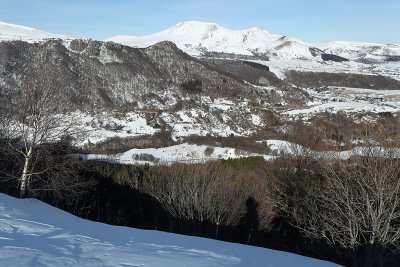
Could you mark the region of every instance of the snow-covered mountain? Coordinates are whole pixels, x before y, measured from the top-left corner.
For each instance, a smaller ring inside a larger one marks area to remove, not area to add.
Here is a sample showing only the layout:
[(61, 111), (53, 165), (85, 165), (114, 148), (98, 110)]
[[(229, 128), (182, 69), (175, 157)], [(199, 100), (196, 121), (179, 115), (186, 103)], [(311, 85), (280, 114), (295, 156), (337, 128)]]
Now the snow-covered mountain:
[(224, 53), (229, 53), (239, 55), (258, 56), (263, 55), (271, 59), (310, 59), (321, 60), (320, 54), (324, 53), (336, 55), (353, 60), (358, 60), (369, 59), (376, 60), (387, 59), (381, 57), (390, 56), (400, 56), (400, 45), (392, 44), (385, 45), (381, 44), (350, 42), (333, 42), (326, 44), (315, 45), (301, 41), (295, 38), (289, 37), (283, 35), (273, 34), (258, 28), (253, 28), (242, 30), (231, 30), (213, 23), (209, 23), (194, 21), (188, 21), (176, 25), (161, 32), (141, 37), (122, 35), (112, 37), (106, 40), (130, 46), (139, 47), (147, 47), (161, 41), (167, 40), (176, 43), (178, 47), (187, 53), (196, 56), (205, 55), (209, 52)]
[(8, 23), (0, 21), (0, 41), (5, 41), (20, 40), (30, 42), (34, 42), (43, 40), (48, 39), (72, 39), (69, 37), (64, 35), (49, 33), (32, 28)]
[(111, 37), (106, 41), (111, 41), (134, 47), (147, 47), (161, 41), (169, 41), (173, 42), (181, 49), (191, 55), (201, 55), (207, 52), (227, 53), (250, 56), (264, 54), (269, 57), (278, 58), (300, 58), (309, 59), (314, 57), (310, 49), (312, 46), (297, 39), (271, 33), (257, 28), (253, 28), (242, 30), (231, 30), (213, 23), (209, 23), (193, 21), (188, 21), (176, 25), (166, 30), (147, 36), (142, 37), (130, 36), (123, 36), (125, 35)]
[(362, 58), (369, 59), (378, 59), (383, 56), (400, 56), (400, 45), (394, 44), (389, 44), (365, 43), (357, 42), (339, 41), (335, 41), (320, 46), (318, 47), (327, 53), (339, 55), (343, 57), (355, 60)]
[(325, 267), (338, 265), (289, 253), (200, 238), (159, 232), (112, 226), (81, 219), (47, 205), (39, 201), (26, 199), (19, 200), (0, 193), (0, 266), (148, 266), (174, 266), (178, 267), (189, 266), (213, 266), (217, 267), (222, 266), (270, 266)]

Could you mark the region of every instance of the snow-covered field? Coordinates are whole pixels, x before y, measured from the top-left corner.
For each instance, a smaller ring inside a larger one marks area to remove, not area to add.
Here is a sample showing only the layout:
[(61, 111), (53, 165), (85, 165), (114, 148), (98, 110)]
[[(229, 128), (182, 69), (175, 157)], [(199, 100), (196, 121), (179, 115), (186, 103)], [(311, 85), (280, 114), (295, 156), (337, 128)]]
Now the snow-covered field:
[(400, 107), (398, 101), (392, 104), (388, 103), (384, 104), (378, 104), (370, 103), (366, 101), (353, 101), (349, 101), (341, 102), (331, 102), (314, 104), (309, 108), (295, 110), (291, 110), (285, 113), (292, 116), (297, 115), (301, 115), (314, 114), (322, 112), (330, 112), (335, 113), (339, 111), (357, 113), (371, 112), (375, 113), (386, 112), (392, 112), (392, 113), (400, 111)]
[(287, 115), (291, 117), (299, 118), (300, 116), (305, 119), (314, 114), (325, 112), (335, 113), (340, 111), (348, 113), (357, 114), (369, 112), (374, 113), (388, 112), (392, 113), (396, 113), (400, 112), (400, 90), (378, 90), (354, 88), (338, 87), (328, 87), (326, 90), (318, 92), (312, 89), (306, 89), (307, 93), (314, 99), (303, 108), (283, 111), (281, 115)]
[(289, 253), (194, 237), (189, 237), (155, 231), (147, 231), (124, 227), (111, 226), (81, 219), (36, 200), (28, 199), (20, 200), (0, 193), (0, 266), (91, 266), (180, 267), (214, 267), (225, 266), (248, 267), (252, 266), (273, 267), (322, 267), (339, 266), (334, 264)]
[[(340, 151), (325, 151), (321, 152), (315, 151), (297, 144), (282, 140), (263, 140), (258, 142), (260, 146), (268, 146), (272, 152), (265, 154), (260, 154), (247, 152), (227, 147), (214, 147), (202, 145), (187, 144), (186, 143), (168, 147), (159, 148), (137, 149), (132, 149), (122, 153), (111, 155), (87, 154), (78, 155), (85, 160), (95, 160), (118, 163), (125, 164), (140, 164), (161, 165), (168, 165), (176, 162), (187, 163), (203, 163), (210, 161), (224, 159), (234, 159), (246, 157), (257, 156), (262, 157), (266, 160), (272, 160), (282, 155), (295, 155), (299, 153), (305, 153), (313, 156), (317, 158), (334, 159), (348, 159), (352, 156), (363, 155), (366, 153), (371, 153), (371, 151), (362, 147), (358, 146), (350, 150)], [(400, 158), (400, 149), (390, 150), (379, 147), (375, 147), (373, 151), (376, 155), (383, 156), (388, 155)], [(211, 149), (211, 153), (206, 153), (207, 149)]]
[(286, 79), (286, 72), (292, 70), (306, 72), (317, 72), (340, 73), (346, 73), (370, 75), (379, 75), (388, 76), (395, 79), (400, 80), (400, 62), (387, 62), (382, 60), (374, 64), (368, 64), (356, 61), (340, 62), (324, 61), (321, 59), (308, 60), (300, 59), (280, 58), (278, 59), (273, 59), (269, 61), (254, 60), (254, 62), (268, 66), (273, 73), (281, 79)]
[[(348, 150), (340, 151), (316, 151), (302, 146), (297, 144), (282, 140), (265, 140), (259, 142), (269, 146), (275, 155), (279, 156), (284, 154), (289, 155), (300, 155), (302, 154), (312, 156), (319, 159), (329, 159), (333, 160), (340, 159), (346, 160), (353, 156), (367, 155), (371, 156), (373, 155), (377, 157), (400, 158), (400, 148), (386, 148), (377, 146), (375, 147), (369, 147), (357, 146), (352, 149)], [(276, 156), (272, 157), (270, 158), (276, 158)]]
[[(203, 145), (197, 145), (184, 143), (184, 144), (161, 148), (136, 149), (132, 149), (126, 152), (113, 155), (105, 155), (87, 154), (81, 155), (81, 158), (88, 160), (97, 160), (121, 163), (124, 164), (142, 164), (146, 163), (153, 164), (169, 164), (174, 162), (199, 163), (213, 160), (226, 159), (231, 159), (254, 156), (262, 156), (266, 159), (270, 159), (272, 156), (252, 153), (236, 150), (235, 148), (223, 147), (211, 147)], [(152, 155), (155, 160), (142, 160), (139, 155)], [(207, 149), (211, 149), (211, 153), (206, 153)]]

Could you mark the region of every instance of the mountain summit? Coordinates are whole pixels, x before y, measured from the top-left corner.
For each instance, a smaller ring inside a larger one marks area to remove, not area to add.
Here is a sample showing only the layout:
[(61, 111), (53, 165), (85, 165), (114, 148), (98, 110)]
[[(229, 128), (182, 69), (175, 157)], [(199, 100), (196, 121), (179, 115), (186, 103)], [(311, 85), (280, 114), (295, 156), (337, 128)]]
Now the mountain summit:
[(139, 47), (147, 47), (161, 41), (170, 41), (176, 43), (179, 48), (192, 55), (200, 55), (209, 52), (226, 53), (251, 56), (255, 55), (264, 54), (270, 57), (299, 58), (303, 58), (307, 59), (313, 57), (310, 51), (310, 45), (297, 39), (271, 33), (257, 28), (253, 28), (241, 30), (234, 30), (228, 29), (214, 23), (210, 23), (194, 21), (188, 21), (176, 25), (158, 33), (142, 37), (130, 36), (123, 35), (111, 37), (106, 41), (112, 41), (130, 46)]
[(284, 36), (286, 35), (273, 34), (258, 28), (253, 28), (241, 30), (231, 30), (214, 23), (201, 22), (197, 21), (186, 21), (178, 24), (172, 27), (160, 32), (146, 36), (140, 37), (125, 35), (120, 35), (112, 37), (106, 40), (134, 47), (147, 47), (161, 41), (170, 41), (176, 43), (178, 47), (187, 53), (194, 56), (206, 56), (208, 55), (217, 56), (222, 53), (254, 57), (260, 59), (293, 59), (320, 60), (322, 54), (331, 54), (349, 59), (362, 61), (374, 59), (389, 56), (400, 56), (400, 45), (394, 44), (389, 45), (349, 42), (333, 42), (326, 44), (316, 45), (304, 42), (295, 38)]

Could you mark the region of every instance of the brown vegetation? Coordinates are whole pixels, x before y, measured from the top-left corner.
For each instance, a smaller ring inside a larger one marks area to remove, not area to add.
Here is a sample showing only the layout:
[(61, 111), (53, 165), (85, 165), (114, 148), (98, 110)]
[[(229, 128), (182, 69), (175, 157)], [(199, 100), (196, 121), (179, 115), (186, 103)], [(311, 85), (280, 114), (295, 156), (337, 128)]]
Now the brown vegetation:
[[(295, 153), (281, 158), (275, 162), (272, 176), (276, 178), (276, 188), (274, 201), (286, 217), (307, 236), (315, 240), (321, 240), (334, 247), (342, 258), (347, 259), (347, 264), (354, 266), (391, 266), (400, 247), (400, 161), (397, 154), (396, 143), (390, 139), (383, 139), (388, 133), (383, 129), (377, 132), (365, 127), (364, 132), (364, 147), (347, 160), (331, 157), (327, 154), (323, 157), (313, 155), (312, 151), (307, 149), (299, 150)], [(381, 139), (380, 144), (386, 143), (381, 147), (373, 146), (373, 139)]]
[(205, 145), (219, 147), (227, 147), (234, 148), (251, 153), (266, 154), (270, 152), (269, 146), (265, 146), (257, 142), (258, 138), (254, 137), (248, 137), (234, 136), (232, 135), (227, 137), (223, 137), (219, 136), (218, 137), (207, 135), (209, 136), (188, 136), (182, 141), (190, 144)]
[(400, 82), (392, 78), (384, 76), (378, 75), (353, 74), (349, 73), (338, 73), (316, 72), (308, 72), (290, 71), (287, 75), (287, 81), (297, 86), (300, 86), (306, 88), (318, 88), (328, 86), (348, 87), (353, 88), (363, 88), (385, 90), (396, 90), (400, 88)]

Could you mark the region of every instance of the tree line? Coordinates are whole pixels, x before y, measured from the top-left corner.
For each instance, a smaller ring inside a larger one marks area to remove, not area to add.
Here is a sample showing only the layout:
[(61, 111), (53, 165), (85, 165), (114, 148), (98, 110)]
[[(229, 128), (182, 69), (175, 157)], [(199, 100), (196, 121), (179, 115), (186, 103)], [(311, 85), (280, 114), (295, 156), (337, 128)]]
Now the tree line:
[[(127, 166), (102, 162), (88, 162), (65, 157), (70, 148), (64, 143), (56, 143), (35, 149), (33, 154), (36, 170), (45, 170), (32, 173), (32, 179), (25, 196), (38, 198), (82, 217), (112, 224), (175, 232), (280, 249), (329, 260), (350, 266), (394, 266), (399, 257), (400, 215), (400, 162), (394, 149), (365, 149), (361, 155), (356, 155), (346, 160), (317, 158), (310, 154), (300, 152), (294, 155), (286, 155), (268, 163), (261, 158), (252, 158), (212, 162), (204, 164), (174, 164), (170, 166)], [(18, 176), (24, 163), (24, 156), (11, 150), (1, 149), (0, 165), (1, 191), (19, 196)]]

